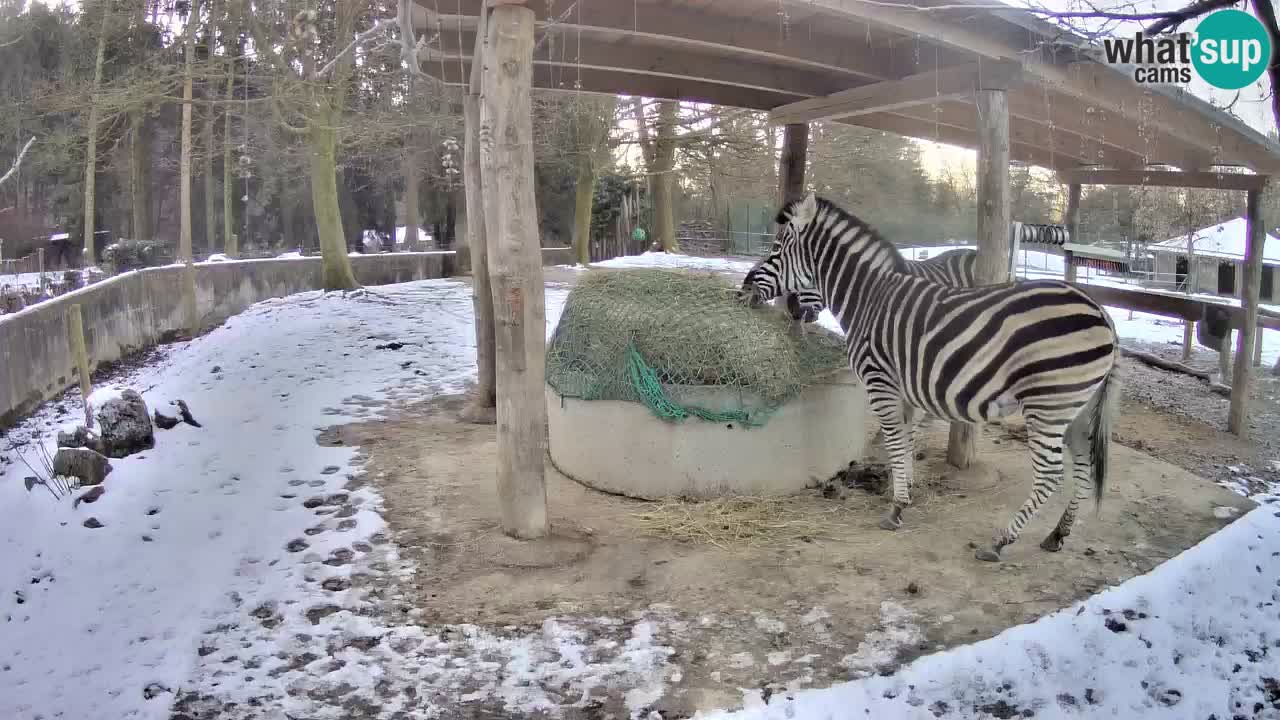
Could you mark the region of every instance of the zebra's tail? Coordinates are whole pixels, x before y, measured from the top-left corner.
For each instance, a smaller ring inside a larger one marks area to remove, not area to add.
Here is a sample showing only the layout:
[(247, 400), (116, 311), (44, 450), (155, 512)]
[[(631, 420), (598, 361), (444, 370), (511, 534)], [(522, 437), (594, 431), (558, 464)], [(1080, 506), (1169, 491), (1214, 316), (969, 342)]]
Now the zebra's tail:
[(1095, 512), (1099, 509), (1102, 500), (1109, 463), (1109, 450), (1112, 432), (1111, 426), (1120, 393), (1117, 367), (1113, 365), (1099, 389), (1094, 401), (1090, 421), (1090, 436), (1093, 484), (1094, 483)]

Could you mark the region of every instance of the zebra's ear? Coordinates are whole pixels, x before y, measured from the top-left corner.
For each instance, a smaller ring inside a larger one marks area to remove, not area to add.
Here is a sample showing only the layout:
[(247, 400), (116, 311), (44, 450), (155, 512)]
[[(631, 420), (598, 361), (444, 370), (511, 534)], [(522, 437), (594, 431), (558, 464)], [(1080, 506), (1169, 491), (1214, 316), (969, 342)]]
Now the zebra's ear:
[(805, 227), (813, 220), (817, 213), (817, 207), (816, 196), (813, 192), (809, 192), (796, 204), (794, 212), (792, 216), (792, 224), (799, 228)]

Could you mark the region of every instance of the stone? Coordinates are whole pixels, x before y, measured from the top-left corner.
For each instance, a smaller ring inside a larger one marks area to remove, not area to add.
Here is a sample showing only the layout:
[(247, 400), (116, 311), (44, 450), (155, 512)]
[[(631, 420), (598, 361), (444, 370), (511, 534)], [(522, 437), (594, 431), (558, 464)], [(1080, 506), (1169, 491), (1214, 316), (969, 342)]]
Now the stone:
[(120, 396), (107, 401), (97, 413), (105, 456), (116, 458), (122, 458), (134, 453), (154, 447), (154, 432), (152, 420), (145, 402), (139, 393), (130, 389), (124, 391)]
[(97, 529), (105, 526), (95, 517), (90, 517), (83, 522), (83, 526), (90, 529)]
[(82, 486), (100, 485), (111, 471), (112, 467), (107, 457), (89, 448), (59, 448), (55, 455), (53, 463), (53, 471), (55, 475), (65, 476), (77, 478)]
[(73, 501), (73, 509), (83, 502), (89, 504), (96, 502), (105, 492), (105, 486), (97, 485), (79, 496)]
[(58, 448), (88, 448), (100, 453), (102, 452), (102, 443), (100, 438), (92, 431), (82, 426), (77, 426), (73, 432), (59, 432), (57, 438)]

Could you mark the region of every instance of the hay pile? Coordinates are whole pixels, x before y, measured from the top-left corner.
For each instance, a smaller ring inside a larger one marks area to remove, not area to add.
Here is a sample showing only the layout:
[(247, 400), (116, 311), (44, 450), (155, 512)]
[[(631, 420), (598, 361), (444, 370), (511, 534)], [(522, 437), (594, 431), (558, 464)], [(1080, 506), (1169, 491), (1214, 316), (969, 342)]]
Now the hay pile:
[[(805, 386), (846, 365), (843, 341), (839, 335), (818, 327), (795, 336), (789, 316), (777, 309), (748, 309), (737, 300), (737, 288), (725, 278), (706, 272), (647, 269), (586, 274), (570, 293), (547, 352), (547, 381), (561, 396), (589, 400), (619, 400), (645, 403), (663, 419), (682, 420), (690, 414), (713, 419), (735, 418), (747, 424), (761, 424), (772, 411), (797, 395)], [(707, 387), (731, 388), (734, 400), (705, 408)]]

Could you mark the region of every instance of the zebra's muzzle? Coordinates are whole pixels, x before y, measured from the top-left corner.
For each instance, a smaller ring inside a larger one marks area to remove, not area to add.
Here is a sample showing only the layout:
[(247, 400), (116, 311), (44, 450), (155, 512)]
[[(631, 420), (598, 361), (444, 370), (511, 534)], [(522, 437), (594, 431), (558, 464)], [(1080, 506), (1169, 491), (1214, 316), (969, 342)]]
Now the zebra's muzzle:
[(764, 301), (757, 287), (753, 284), (748, 283), (738, 290), (738, 300), (744, 305), (750, 308), (757, 308), (763, 305)]

